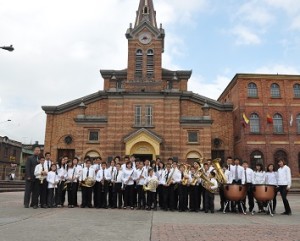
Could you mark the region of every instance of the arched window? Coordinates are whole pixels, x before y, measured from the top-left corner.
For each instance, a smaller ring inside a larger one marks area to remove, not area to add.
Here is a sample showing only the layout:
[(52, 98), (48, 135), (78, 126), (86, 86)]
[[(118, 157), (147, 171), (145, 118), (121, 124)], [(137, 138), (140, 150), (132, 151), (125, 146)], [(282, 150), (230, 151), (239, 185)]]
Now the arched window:
[(298, 114), (296, 118), (297, 132), (299, 135), (300, 133), (300, 114)]
[(153, 77), (154, 73), (154, 51), (151, 49), (150, 48), (147, 52), (147, 77), (149, 78)]
[(250, 132), (253, 133), (260, 133), (260, 121), (259, 117), (256, 113), (252, 113), (254, 114), (251, 114), (250, 119)]
[(259, 163), (265, 164), (264, 163), (264, 157), (262, 152), (258, 150), (253, 151), (250, 155), (250, 167), (254, 170), (255, 170), (256, 164)]
[(288, 165), (288, 159), (287, 154), (286, 152), (282, 150), (279, 150), (275, 152), (274, 155), (274, 166), (278, 168), (278, 163), (279, 159), (282, 159), (286, 162), (284, 163)]
[(142, 78), (143, 62), (143, 53), (141, 49), (138, 49), (136, 52), (136, 66), (135, 77), (140, 78)]
[(294, 90), (294, 97), (296, 98), (300, 98), (300, 84), (295, 84), (293, 88)]
[(248, 97), (258, 97), (258, 92), (257, 87), (255, 83), (249, 83), (248, 86)]
[(271, 85), (271, 97), (274, 98), (279, 98), (281, 96), (280, 93), (280, 88), (278, 84), (274, 83)]
[(281, 115), (277, 113), (273, 116), (273, 129), (274, 133), (283, 133), (283, 119)]

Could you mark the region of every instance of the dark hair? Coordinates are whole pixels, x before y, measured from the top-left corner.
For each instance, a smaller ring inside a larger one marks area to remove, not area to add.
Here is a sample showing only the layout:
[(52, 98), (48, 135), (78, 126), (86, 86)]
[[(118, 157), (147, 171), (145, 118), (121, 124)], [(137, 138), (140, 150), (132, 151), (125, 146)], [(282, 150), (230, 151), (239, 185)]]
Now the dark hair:
[(78, 157), (74, 157), (73, 160), (75, 160), (79, 161), (79, 158)]
[(264, 171), (264, 168), (262, 163), (255, 163), (257, 164), (255, 165), (260, 167), (260, 171)]
[(91, 163), (92, 162), (91, 159), (87, 159), (86, 162), (86, 163), (90, 162)]
[(245, 160), (245, 162), (244, 160), (242, 164), (248, 164), (248, 161)]
[(62, 160), (65, 158), (63, 157), (61, 158), (59, 158), (58, 163), (59, 168), (63, 167), (62, 166)]
[(273, 166), (273, 170), (275, 173), (275, 165), (273, 164), (269, 164), (267, 167), (267, 168), (266, 172), (270, 172), (269, 169), (270, 166)]
[(211, 171), (210, 173), (214, 178), (216, 175), (214, 171)]
[(169, 157), (171, 158), (168, 158), (168, 161), (172, 161), (173, 163), (173, 158)]
[[(154, 169), (154, 172), (158, 171), (157, 170), (156, 161), (154, 160), (152, 160), (150, 164), (150, 166)], [(152, 167), (153, 165), (154, 163), (155, 165), (156, 166)]]
[(228, 167), (228, 164), (224, 164), (223, 167), (227, 169), (228, 169), (229, 165)]
[(115, 162), (118, 157), (119, 161), (121, 159), (120, 156), (115, 156), (114, 158)]
[(227, 159), (232, 159), (232, 157), (230, 156), (228, 156)]
[(161, 168), (159, 164), (161, 163), (163, 165), (162, 168), (163, 170), (165, 167), (165, 166), (164, 162), (160, 161), (158, 165), (158, 170), (161, 170)]
[(54, 166), (55, 166), (57, 170), (57, 165), (55, 164), (51, 164), (51, 169), (53, 165)]
[(108, 164), (104, 161), (100, 164), (103, 165), (103, 164), (107, 165)]
[(45, 156), (49, 154), (50, 155), (52, 154), (50, 152), (46, 152), (45, 155)]
[(126, 162), (126, 168), (130, 163), (131, 169), (132, 167), (132, 163), (129, 161)]
[(120, 166), (121, 168), (121, 164), (120, 163), (116, 163), (116, 166)]
[(41, 156), (40, 154), (39, 159), (45, 159), (45, 158), (42, 154)]
[(148, 175), (151, 171), (155, 171), (154, 170), (153, 168), (149, 168), (148, 171)]

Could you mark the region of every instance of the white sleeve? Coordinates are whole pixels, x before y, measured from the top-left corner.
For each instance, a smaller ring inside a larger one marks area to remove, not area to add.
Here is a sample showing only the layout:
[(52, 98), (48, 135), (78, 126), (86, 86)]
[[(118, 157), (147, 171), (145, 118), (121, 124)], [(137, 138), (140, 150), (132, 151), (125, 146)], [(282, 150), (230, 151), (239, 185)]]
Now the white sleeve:
[(288, 186), (288, 188), (290, 188), (292, 184), (291, 171), (289, 167), (286, 169), (287, 180)]

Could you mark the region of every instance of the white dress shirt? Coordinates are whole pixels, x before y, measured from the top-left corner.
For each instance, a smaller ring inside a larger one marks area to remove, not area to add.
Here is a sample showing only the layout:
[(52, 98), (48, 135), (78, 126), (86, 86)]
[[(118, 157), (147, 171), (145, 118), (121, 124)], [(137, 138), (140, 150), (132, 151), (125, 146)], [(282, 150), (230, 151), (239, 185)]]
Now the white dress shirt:
[[(42, 164), (38, 164), (35, 168), (34, 174), (37, 179), (46, 179), (47, 175), (41, 175), (41, 173), (43, 170), (43, 166)], [(44, 171), (46, 171), (45, 169), (44, 167)]]
[(182, 177), (181, 171), (177, 168), (174, 170), (174, 173), (172, 177), (174, 185), (176, 183), (181, 183)]
[(277, 172), (278, 172), (278, 185), (287, 185), (288, 188), (290, 188), (292, 183), (290, 182), (292, 182), (291, 177), (291, 172), (290, 168), (286, 165), (283, 165), (285, 166), (279, 168)]
[(231, 173), (227, 168), (224, 172), (224, 174), (227, 180), (227, 184), (233, 183), (232, 182), (232, 178)]
[(244, 168), (243, 167), (239, 165), (238, 166), (234, 165), (236, 166), (231, 166), (230, 173), (231, 171), (231, 177), (232, 181), (236, 180), (236, 167), (237, 169), (237, 179), (242, 181), (242, 184), (246, 183), (245, 182)]
[(248, 168), (244, 169), (244, 174), (245, 178), (244, 176), (245, 180), (245, 185), (246, 183), (250, 184), (248, 183), (253, 183), (254, 173), (252, 169), (251, 168)]
[(134, 180), (136, 180), (138, 186), (139, 185), (145, 185), (146, 174), (147, 171), (145, 167), (141, 168), (143, 169), (136, 169), (134, 175)]
[[(125, 169), (127, 170), (123, 171), (122, 176), (122, 180), (123, 184), (128, 185), (133, 185), (134, 183), (134, 179), (133, 181), (134, 175), (135, 170), (133, 169)], [(131, 176), (131, 180), (130, 178)]]
[(96, 181), (99, 182), (103, 181), (107, 180), (105, 181), (110, 181), (111, 179), (111, 175), (109, 170), (107, 169), (100, 168), (102, 169), (98, 170), (96, 177)]
[[(95, 171), (93, 167), (88, 167), (90, 168), (84, 167), (82, 171), (82, 173), (80, 177), (79, 176), (79, 181), (84, 181), (87, 177), (92, 178), (94, 181), (95, 179)], [(88, 173), (88, 176), (87, 175)]]
[(210, 181), (212, 183), (214, 184), (209, 188), (213, 190), (214, 190), (218, 188), (218, 183), (215, 178), (211, 178)]
[(67, 172), (65, 168), (63, 167), (61, 167), (57, 169), (57, 172), (60, 180), (63, 181), (67, 178)]
[(161, 169), (157, 171), (156, 174), (156, 175), (158, 179), (159, 184), (163, 184), (161, 183), (162, 181), (163, 178), (164, 180), (164, 169)]
[[(151, 180), (156, 180), (158, 183), (158, 179), (156, 175), (154, 175), (154, 172), (152, 176), (148, 176), (145, 181), (146, 186), (150, 181)], [(152, 192), (156, 192), (156, 188), (155, 190), (149, 190)]]
[(112, 181), (114, 181), (116, 183), (122, 183), (122, 173), (123, 173), (121, 169), (119, 171), (115, 170), (115, 172), (113, 174)]
[(76, 168), (72, 167), (70, 168), (68, 168), (67, 171), (67, 178), (66, 176), (67, 181), (76, 182), (77, 182), (77, 177), (78, 179), (79, 175), (76, 171)]
[(254, 172), (253, 180), (253, 184), (265, 184), (266, 182), (265, 176), (265, 172), (261, 171), (262, 172), (256, 172), (258, 171)]
[(45, 172), (46, 170), (47, 172), (51, 171), (51, 167), (52, 161), (50, 160), (45, 160), (44, 165)]
[(59, 178), (57, 174), (56, 173), (56, 172), (51, 171), (49, 172), (48, 172), (47, 176), (48, 188), (57, 188), (57, 183), (59, 182)]
[(278, 176), (277, 172), (266, 172), (266, 184), (271, 185), (275, 185), (277, 186), (278, 184), (278, 180), (277, 182)]

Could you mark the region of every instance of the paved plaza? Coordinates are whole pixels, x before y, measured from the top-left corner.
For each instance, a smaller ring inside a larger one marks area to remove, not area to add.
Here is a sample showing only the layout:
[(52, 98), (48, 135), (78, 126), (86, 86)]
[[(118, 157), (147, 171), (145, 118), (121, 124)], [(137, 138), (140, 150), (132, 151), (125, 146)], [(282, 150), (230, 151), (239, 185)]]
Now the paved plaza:
[[(23, 193), (0, 193), (0, 241), (78, 241), (88, 241), (99, 240), (112, 241), (116, 240), (145, 241), (189, 240), (230, 241), (248, 240), (255, 241), (273, 240), (288, 241), (300, 241), (300, 195), (288, 195), (293, 213), (292, 217), (278, 214), (273, 217), (263, 214), (250, 215), (214, 213), (215, 214), (195, 213), (187, 213), (156, 211), (120, 210), (104, 209), (84, 209), (78, 208), (70, 209), (66, 208), (46, 209), (27, 209), (23, 208)], [(283, 205), (279, 195), (277, 213), (283, 212)], [(219, 200), (216, 195), (216, 209), (219, 208)]]

